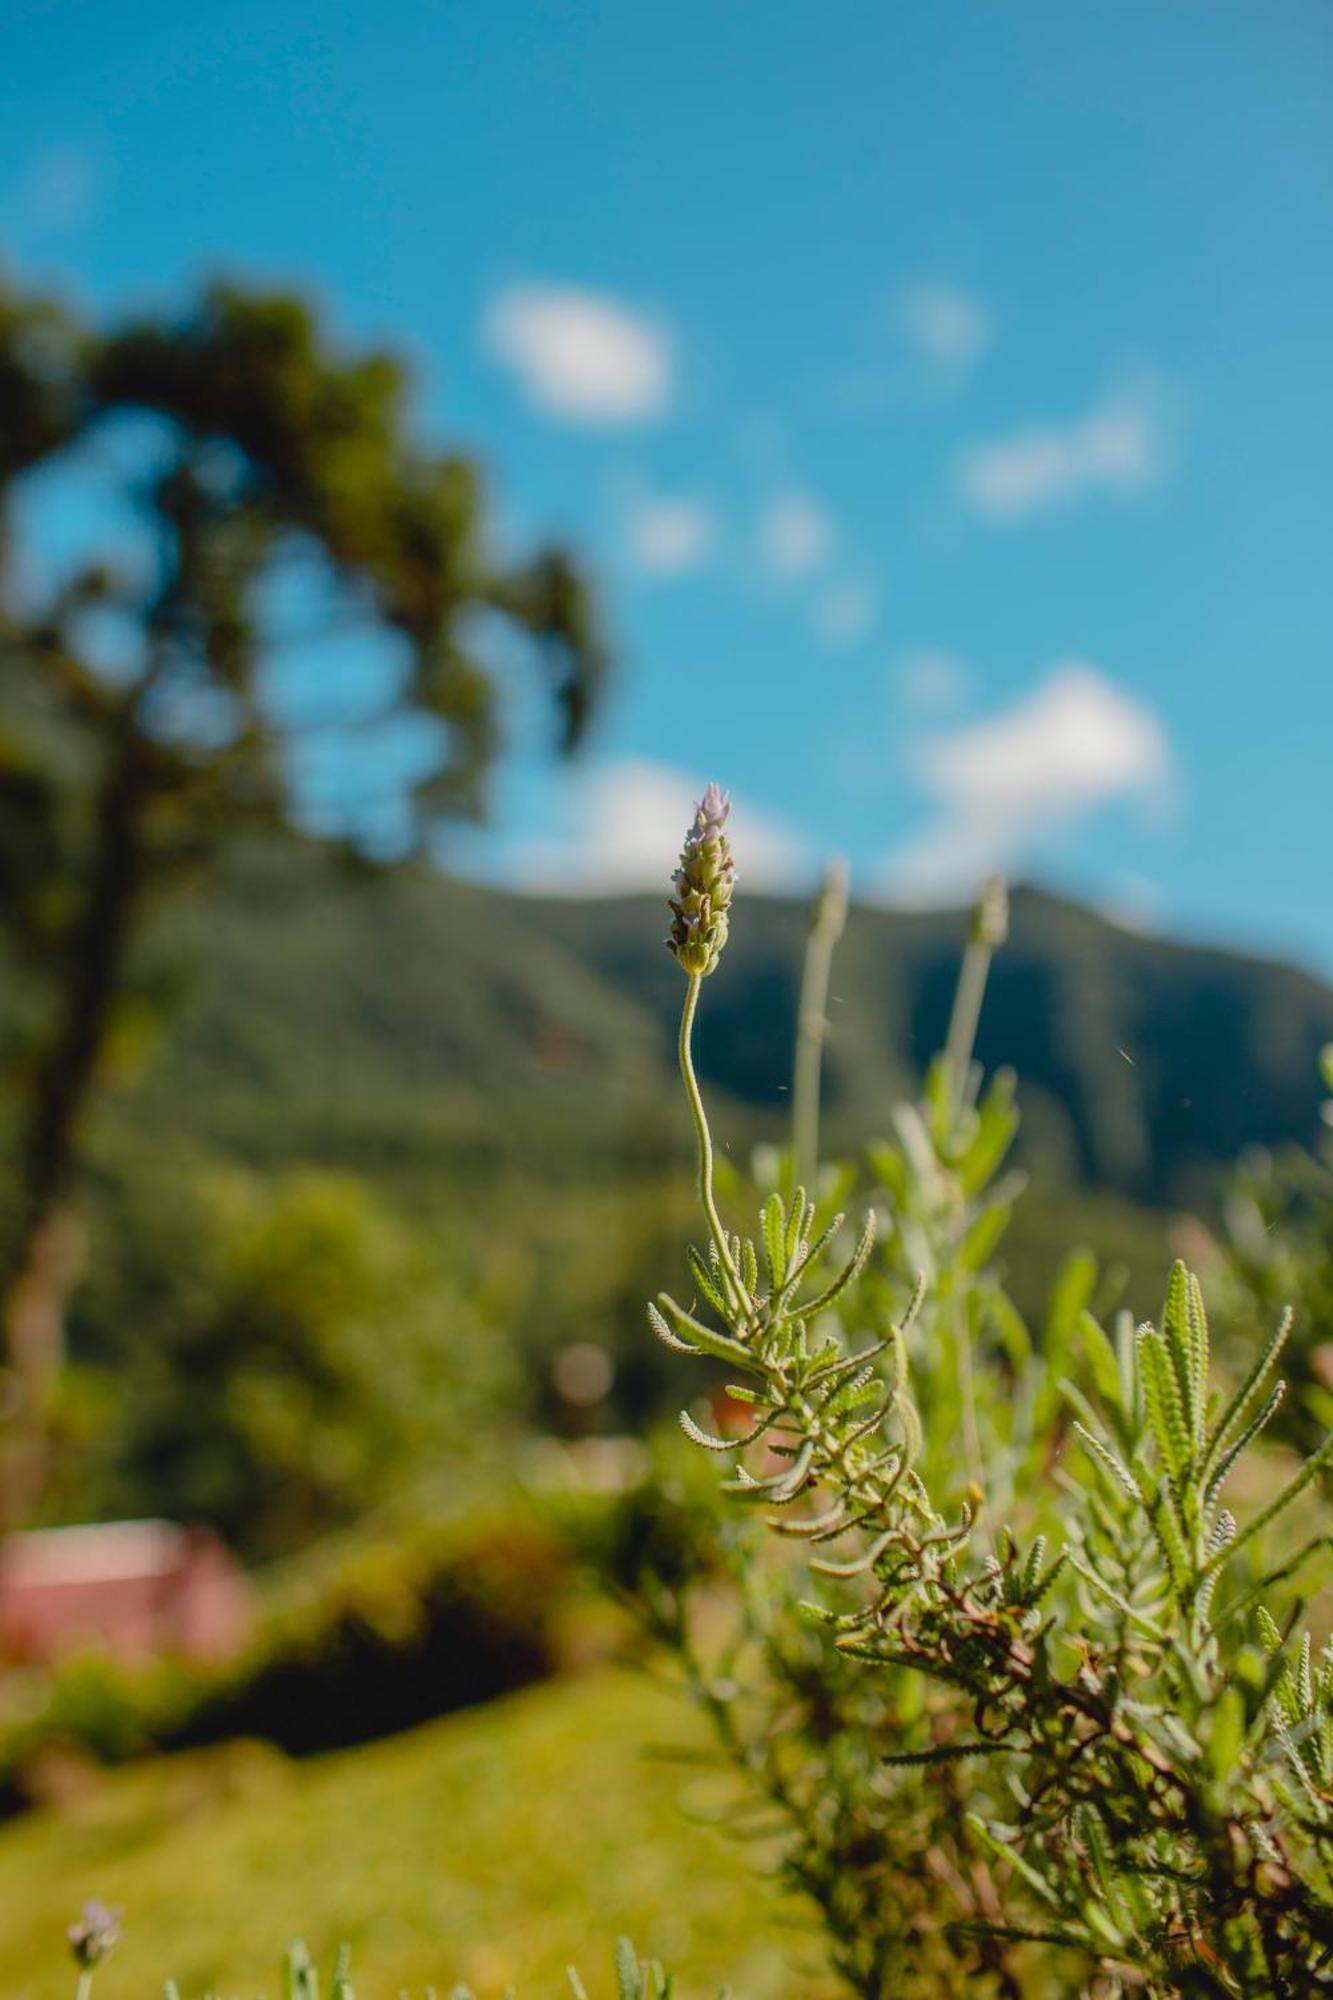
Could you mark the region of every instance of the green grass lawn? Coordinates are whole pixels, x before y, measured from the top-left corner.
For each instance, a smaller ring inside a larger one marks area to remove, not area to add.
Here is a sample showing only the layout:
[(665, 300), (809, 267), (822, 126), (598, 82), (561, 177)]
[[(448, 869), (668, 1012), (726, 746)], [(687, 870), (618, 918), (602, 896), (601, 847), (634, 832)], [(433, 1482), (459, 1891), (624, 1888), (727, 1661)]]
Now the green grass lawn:
[(645, 1745), (699, 1743), (701, 1726), (680, 1696), (621, 1668), (555, 1682), (365, 1748), (298, 1763), (253, 1743), (163, 1760), (101, 1779), (68, 1801), (0, 1828), (0, 1992), (9, 2000), (63, 2000), (73, 1987), (65, 1965), (64, 1927), (90, 1896), (124, 1908), (124, 1940), (96, 1979), (96, 2000), (151, 2000), (170, 1971), (190, 2000), (210, 1986), (226, 1997), (277, 1996), (276, 1966), (287, 1942), (298, 1934), (325, 1960), (344, 1938), (352, 1944), (359, 2000), (395, 2000), (400, 1989), (465, 1980), (486, 2000), (514, 1981), (523, 2000), (564, 1992), (562, 1966), (577, 1961), (595, 1996), (610, 1992), (609, 1950), (618, 1932), (674, 1963), (692, 2000), (731, 1980), (738, 2000), (833, 1995), (805, 1916), (756, 1875), (752, 1855), (685, 1811), (683, 1800), (720, 1786), (644, 1756)]

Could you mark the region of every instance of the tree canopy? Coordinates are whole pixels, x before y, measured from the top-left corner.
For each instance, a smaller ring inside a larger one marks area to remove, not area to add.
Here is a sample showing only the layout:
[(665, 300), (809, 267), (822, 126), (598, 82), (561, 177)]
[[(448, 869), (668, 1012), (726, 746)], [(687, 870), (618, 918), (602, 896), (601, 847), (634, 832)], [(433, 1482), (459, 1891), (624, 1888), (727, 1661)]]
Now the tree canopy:
[[(422, 441), (404, 366), (384, 352), (344, 355), (303, 300), (213, 284), (183, 312), (94, 328), (55, 303), (0, 285), (0, 915), (18, 1096), (19, 1195), (10, 1236), (5, 1316), (10, 1361), (32, 1405), (51, 1370), (69, 1257), (60, 1224), (75, 1167), (82, 1115), (120, 1048), (162, 1004), (136, 981), (132, 949), (145, 905), (193, 878), (238, 830), (299, 816), (301, 759), (317, 742), (336, 745), (342, 765), (394, 790), (394, 852), (431, 845), (445, 822), (482, 811), (518, 634), (555, 712), (560, 748), (579, 743), (604, 684), (608, 659), (588, 581), (568, 554), (553, 546), (517, 562), (498, 553), (476, 462)], [(32, 522), (57, 523), (90, 466), (100, 482), (96, 505), (83, 500), (77, 554), (51, 561)], [(319, 619), (299, 640), (299, 694), (281, 688), (282, 620), (294, 607)], [(362, 650), (327, 642), (329, 613)], [(355, 848), (367, 831), (353, 822), (339, 829)]]

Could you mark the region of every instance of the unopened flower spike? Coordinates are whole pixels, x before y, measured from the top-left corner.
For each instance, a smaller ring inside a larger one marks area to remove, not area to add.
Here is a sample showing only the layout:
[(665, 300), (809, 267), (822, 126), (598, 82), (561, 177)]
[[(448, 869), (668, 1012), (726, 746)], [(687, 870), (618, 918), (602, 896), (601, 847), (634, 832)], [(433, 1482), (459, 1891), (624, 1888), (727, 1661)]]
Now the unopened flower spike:
[(728, 795), (715, 783), (710, 783), (696, 808), (693, 821), (686, 835), (673, 881), (676, 894), (668, 901), (674, 917), (666, 944), (688, 975), (702, 977), (714, 971), (728, 936), (728, 910), (733, 890), (735, 867), (725, 829), (730, 810)]
[(67, 1935), (76, 1964), (83, 1970), (91, 1970), (110, 1952), (120, 1937), (120, 1911), (109, 1907), (96, 1900), (85, 1902), (80, 1918), (68, 1928)]
[(1007, 942), (1009, 923), (1009, 907), (1007, 887), (1004, 877), (998, 873), (992, 873), (984, 884), (974, 914), (971, 936), (973, 941), (991, 950), (997, 950)]

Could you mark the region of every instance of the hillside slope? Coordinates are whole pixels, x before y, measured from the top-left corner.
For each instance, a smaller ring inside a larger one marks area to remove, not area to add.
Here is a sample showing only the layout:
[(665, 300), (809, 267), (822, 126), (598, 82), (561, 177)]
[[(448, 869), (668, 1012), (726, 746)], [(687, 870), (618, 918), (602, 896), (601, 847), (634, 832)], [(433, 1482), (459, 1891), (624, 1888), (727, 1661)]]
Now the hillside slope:
[[(161, 1059), (113, 1114), (140, 1133), (164, 1126), (249, 1157), (340, 1160), (381, 1173), (462, 1171), (475, 1180), (519, 1169), (558, 1179), (614, 1176), (685, 1157), (687, 1129), (671, 1076), (680, 976), (663, 947), (660, 899), (534, 899), (483, 891), (427, 870), (357, 885), (308, 852), (252, 853), (181, 939), (196, 970), (193, 1002)], [(1022, 1081), (1028, 1159), (1062, 1177), (1155, 1206), (1197, 1199), (1245, 1145), (1309, 1139), (1317, 1117), (1316, 1050), (1333, 1035), (1333, 988), (1293, 967), (1128, 933), (1075, 905), (1022, 889), (1014, 897), (1012, 938), (994, 967), (978, 1048), (985, 1063), (1015, 1066)], [(835, 969), (827, 1070), (827, 1114), (835, 1141), (873, 1131), (943, 1037), (963, 926), (957, 913), (913, 914), (854, 909)], [(722, 1122), (735, 1145), (782, 1128), (805, 913), (800, 905), (750, 896), (738, 902), (725, 967), (706, 987), (699, 1028), (700, 1070), (721, 1095)]]
[[(563, 1679), (364, 1748), (294, 1764), (255, 1743), (163, 1760), (92, 1783), (62, 1808), (48, 1808), (0, 1829), (0, 1874), (7, 1885), (0, 1990), (8, 2000), (38, 2000), (67, 1990), (65, 1928), (87, 1896), (123, 1909), (123, 1941), (96, 1982), (97, 1998), (160, 1993), (167, 1971), (191, 2000), (206, 1991), (241, 1996), (274, 1995), (276, 1961), (294, 1934), (328, 1966), (342, 1941), (353, 1950), (358, 1994), (389, 2000), (403, 1989), (444, 1993), (464, 1977), (481, 2000), (497, 2000), (512, 1979), (522, 2000), (553, 2000), (569, 1991), (563, 1968), (570, 1959), (582, 1966), (591, 1993), (608, 1996), (610, 1948), (619, 1932), (679, 1964), (685, 1994), (704, 2000), (729, 1979), (745, 2000), (830, 2000), (840, 1987), (821, 1968), (820, 1940), (800, 1908), (759, 1877), (754, 1847), (730, 1839), (682, 1811), (682, 1793), (701, 1804), (701, 1781), (645, 1754), (645, 1745), (701, 1746), (707, 1739), (690, 1704), (643, 1676), (607, 1669), (586, 1678)], [(735, 1795), (734, 1781), (702, 1780), (710, 1802)]]

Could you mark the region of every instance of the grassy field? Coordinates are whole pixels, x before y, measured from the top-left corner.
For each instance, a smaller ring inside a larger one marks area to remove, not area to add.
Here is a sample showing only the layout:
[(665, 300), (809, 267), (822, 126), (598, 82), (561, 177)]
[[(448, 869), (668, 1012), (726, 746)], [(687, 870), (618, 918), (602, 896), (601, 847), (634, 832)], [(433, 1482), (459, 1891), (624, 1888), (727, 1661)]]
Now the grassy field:
[(95, 1981), (98, 2000), (150, 2000), (171, 1971), (189, 2000), (211, 1987), (226, 1999), (277, 1994), (276, 1965), (295, 1934), (326, 1960), (344, 1938), (352, 1944), (359, 1996), (379, 2000), (464, 1979), (486, 2000), (514, 1981), (523, 2000), (566, 1992), (561, 1969), (574, 1959), (595, 1996), (610, 1992), (609, 1950), (618, 1932), (676, 1963), (691, 2000), (731, 1980), (738, 2000), (833, 1995), (802, 1913), (755, 1876), (753, 1857), (683, 1809), (719, 1783), (644, 1756), (645, 1745), (699, 1742), (700, 1726), (678, 1695), (619, 1668), (540, 1687), (369, 1747), (296, 1764), (257, 1744), (238, 1744), (118, 1773), (0, 1831), (0, 1990), (8, 2000), (52, 2000), (73, 1990), (64, 1969), (64, 1928), (87, 1896), (124, 1908), (124, 1940)]

